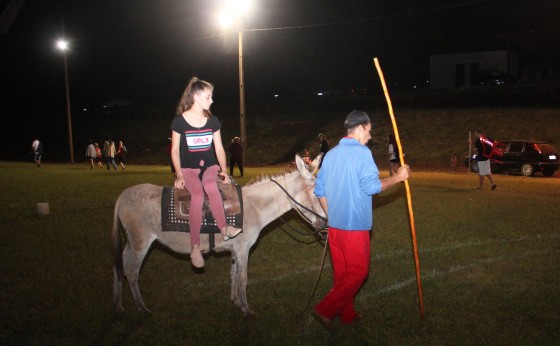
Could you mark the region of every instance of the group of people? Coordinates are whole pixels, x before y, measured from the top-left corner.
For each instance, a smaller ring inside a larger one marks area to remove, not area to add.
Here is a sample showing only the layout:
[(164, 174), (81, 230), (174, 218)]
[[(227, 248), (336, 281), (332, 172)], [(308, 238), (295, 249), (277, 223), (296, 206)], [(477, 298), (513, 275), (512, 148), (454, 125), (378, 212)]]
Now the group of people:
[(103, 163), (105, 163), (108, 171), (112, 166), (116, 171), (117, 167), (117, 161), (123, 170), (127, 169), (125, 165), (126, 161), (127, 148), (122, 141), (119, 141), (117, 148), (114, 141), (109, 137), (104, 142), (102, 150), (99, 146), (99, 144), (91, 140), (86, 150), (86, 157), (92, 170), (94, 167), (103, 168)]

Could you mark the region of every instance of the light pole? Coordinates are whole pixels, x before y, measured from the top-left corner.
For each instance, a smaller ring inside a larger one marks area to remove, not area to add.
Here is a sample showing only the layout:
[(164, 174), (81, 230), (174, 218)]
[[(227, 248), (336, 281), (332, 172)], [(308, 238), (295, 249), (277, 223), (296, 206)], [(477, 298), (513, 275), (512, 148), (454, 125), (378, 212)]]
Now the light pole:
[(241, 139), (243, 146), (243, 162), (245, 166), (248, 162), (247, 161), (247, 156), (246, 152), (248, 148), (247, 144), (246, 127), (245, 101), (244, 77), (243, 64), (243, 34), (242, 30), (239, 30), (238, 34), (238, 38), (239, 68), (239, 82), (240, 104), (240, 132)]
[(243, 67), (243, 18), (251, 10), (252, 4), (252, 0), (228, 0), (226, 3), (226, 9), (221, 13), (219, 18), (220, 24), (223, 28), (228, 28), (234, 25), (238, 28), (238, 50), (239, 72), (239, 84), (240, 106), (240, 135), (243, 146), (243, 161), (245, 165), (248, 163), (247, 158), (247, 153), (248, 147), (247, 143), (246, 122), (245, 97), (244, 72)]
[(74, 164), (74, 156), (73, 143), (72, 132), (71, 111), (70, 104), (69, 83), (68, 79), (67, 56), (67, 51), (69, 47), (67, 41), (61, 39), (61, 40), (57, 41), (57, 47), (61, 52), (62, 50), (64, 65), (65, 87), (66, 97), (67, 120), (68, 130), (68, 134), (70, 154), (70, 162)]

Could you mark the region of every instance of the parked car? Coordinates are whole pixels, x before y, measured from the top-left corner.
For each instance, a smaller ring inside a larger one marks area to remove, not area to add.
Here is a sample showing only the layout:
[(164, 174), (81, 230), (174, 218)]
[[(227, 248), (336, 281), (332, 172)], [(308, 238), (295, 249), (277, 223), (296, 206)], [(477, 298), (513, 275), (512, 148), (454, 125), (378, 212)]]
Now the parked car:
[[(540, 171), (545, 176), (552, 176), (560, 167), (560, 157), (556, 149), (548, 143), (538, 141), (516, 140), (509, 140), (507, 141), (501, 141), (496, 143), (502, 152), (501, 156), (495, 156), (490, 159), (492, 172), (497, 173), (504, 172), (519, 173), (525, 176), (531, 176)], [(471, 170), (478, 173), (477, 154), (473, 154), (470, 159), (471, 163)], [(465, 166), (469, 165), (469, 157), (465, 157)]]

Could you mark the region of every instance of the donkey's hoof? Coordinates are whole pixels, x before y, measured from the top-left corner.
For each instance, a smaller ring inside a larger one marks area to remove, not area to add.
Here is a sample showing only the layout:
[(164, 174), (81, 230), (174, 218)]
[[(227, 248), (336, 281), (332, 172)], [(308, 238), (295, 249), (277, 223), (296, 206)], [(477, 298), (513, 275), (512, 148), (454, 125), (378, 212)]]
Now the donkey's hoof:
[(256, 316), (256, 313), (252, 310), (248, 308), (242, 310), (243, 314), (248, 317), (252, 317)]
[(138, 306), (137, 308), (139, 312), (143, 313), (145, 315), (151, 315), (152, 313), (152, 311), (146, 307), (144, 306)]

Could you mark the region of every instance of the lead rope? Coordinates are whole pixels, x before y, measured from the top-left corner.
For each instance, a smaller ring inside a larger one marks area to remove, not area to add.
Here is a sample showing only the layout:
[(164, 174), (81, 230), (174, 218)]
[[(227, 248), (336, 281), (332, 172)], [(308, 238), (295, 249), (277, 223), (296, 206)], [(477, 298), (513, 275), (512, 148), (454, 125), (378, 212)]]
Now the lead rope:
[(307, 303), (305, 307), (301, 312), (303, 315), (307, 311), (310, 305), (312, 299), (316, 291), (319, 282), (321, 277), (324, 266), (324, 262), (326, 257), (326, 251), (328, 247), (328, 232), (327, 232), (321, 263), (319, 273), (318, 273), (316, 281)]
[[(308, 310), (309, 306), (318, 286), (322, 273), (324, 267), (324, 263), (326, 256), (326, 251), (328, 247), (328, 231), (327, 233), (324, 249), (323, 248), (323, 253), (319, 272), (314, 286), (307, 303), (305, 307), (301, 312), (303, 315)], [(327, 221), (327, 219), (316, 213), (298, 202), (276, 181), (276, 180), (272, 179), (270, 180), (280, 187), (284, 193), (288, 196), (291, 201), (300, 207), (304, 209), (325, 221)], [(301, 213), (298, 208), (295, 208), (298, 213), (309, 223), (311, 223), (310, 220)]]

